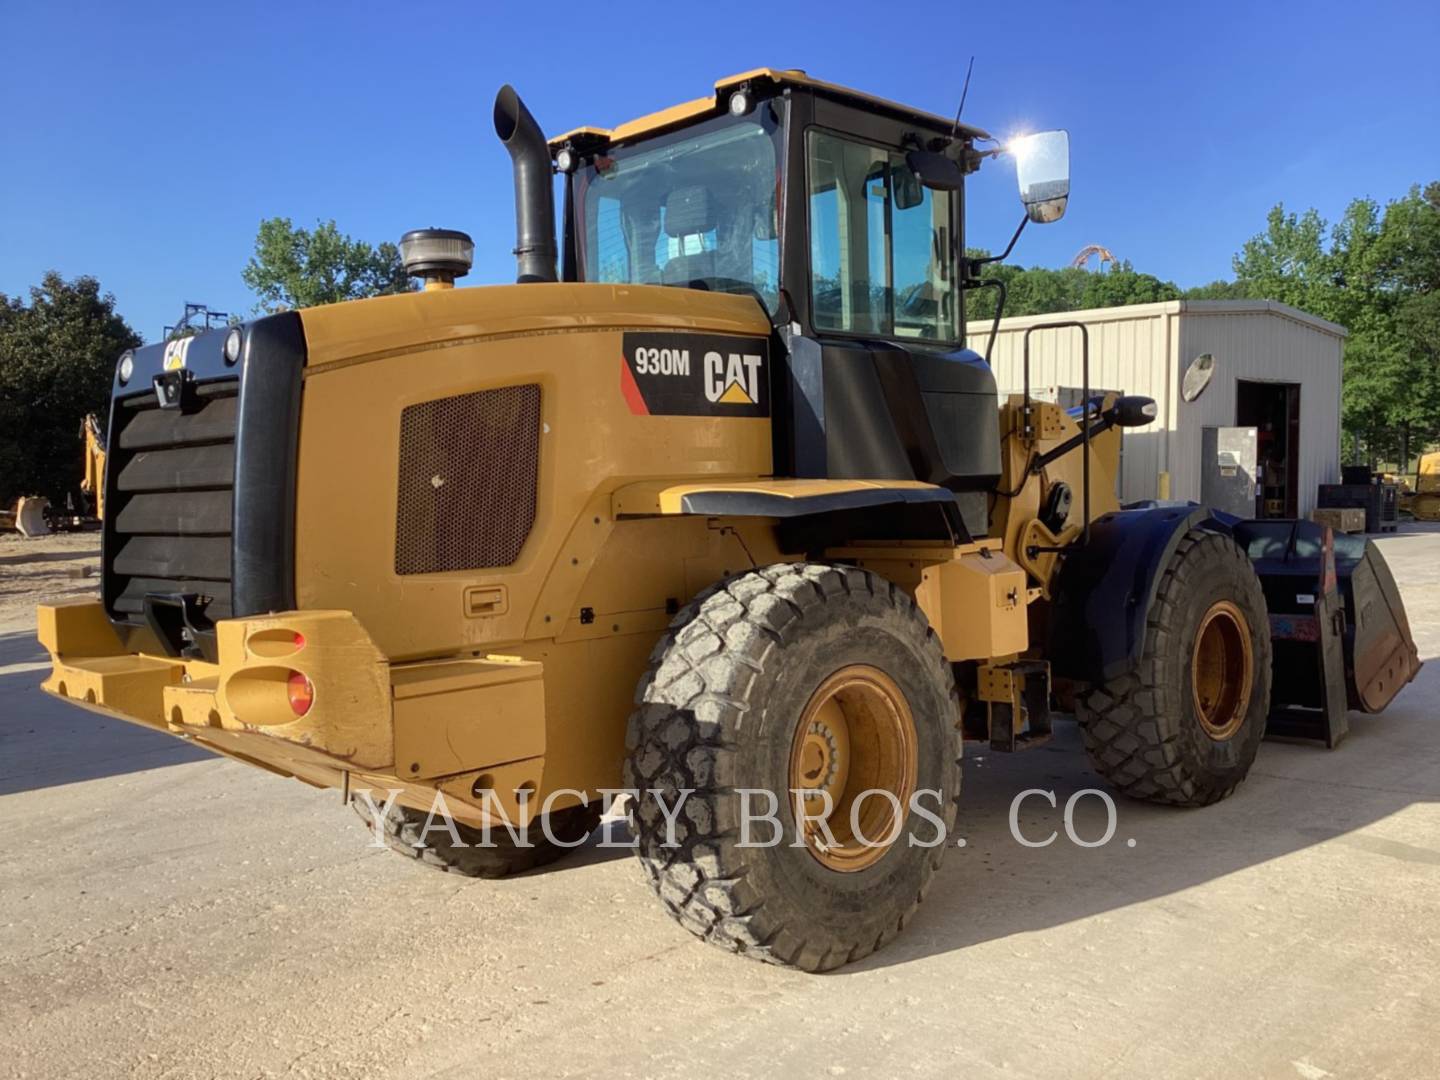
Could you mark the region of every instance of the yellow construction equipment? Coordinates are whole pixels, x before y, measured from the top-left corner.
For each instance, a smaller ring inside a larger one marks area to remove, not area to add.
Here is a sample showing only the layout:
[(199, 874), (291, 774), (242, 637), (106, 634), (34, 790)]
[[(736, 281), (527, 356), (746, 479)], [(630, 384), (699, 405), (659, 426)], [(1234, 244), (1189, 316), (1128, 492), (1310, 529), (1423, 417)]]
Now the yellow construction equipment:
[[(49, 693), (345, 795), (398, 852), (458, 873), (492, 877), (552, 862), (594, 829), (604, 792), (625, 789), (640, 862), (666, 910), (696, 935), (735, 952), (816, 971), (859, 959), (895, 937), (926, 891), (957, 821), (962, 737), (1008, 752), (1046, 741), (1054, 690), (1074, 704), (1095, 769), (1124, 794), (1182, 806), (1214, 803), (1244, 779), (1268, 726), (1338, 742), (1348, 705), (1378, 712), (1419, 667), (1398, 595), (1379, 552), (1308, 522), (1239, 522), (1197, 506), (1115, 504), (1120, 431), (1156, 420), (1154, 401), (1089, 393), (1070, 410), (1021, 392), (999, 400), (989, 363), (964, 343), (966, 294), (993, 284), (963, 251), (964, 178), (1000, 155), (1014, 157), (1026, 224), (1058, 220), (1068, 201), (1068, 137), (1053, 131), (1001, 143), (971, 125), (783, 70), (759, 69), (721, 80), (701, 98), (612, 128), (582, 127), (549, 140), (510, 86), (494, 102), (494, 128), (514, 161), (517, 284), (461, 289), (473, 245), (455, 229), (406, 233), (401, 251), (424, 291), (285, 313), (127, 353), (117, 365), (109, 430), (102, 598), (41, 607), (38, 633), (53, 659)], [(552, 183), (564, 183), (563, 234), (557, 244)], [(1032, 335), (1087, 333), (1063, 321), (1027, 332)]]
[(90, 501), (94, 519), (104, 521), (104, 482), (106, 453), (99, 422), (95, 414), (87, 414), (82, 423), (81, 435), (84, 441), (84, 468), (80, 487), (82, 492)]
[(1417, 464), (1413, 490), (1400, 496), (1400, 508), (1409, 512), (1418, 521), (1440, 521), (1440, 451), (1420, 455)]

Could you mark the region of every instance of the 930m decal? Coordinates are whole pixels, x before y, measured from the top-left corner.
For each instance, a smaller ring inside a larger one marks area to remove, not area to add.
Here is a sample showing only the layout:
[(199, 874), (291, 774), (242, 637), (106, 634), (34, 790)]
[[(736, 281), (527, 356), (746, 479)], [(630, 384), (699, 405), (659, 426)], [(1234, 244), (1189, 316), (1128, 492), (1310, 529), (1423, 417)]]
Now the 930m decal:
[(769, 341), (764, 338), (670, 332), (666, 333), (627, 333), (623, 335), (623, 356), (620, 368), (621, 391), (631, 412), (640, 415), (763, 417), (770, 416)]

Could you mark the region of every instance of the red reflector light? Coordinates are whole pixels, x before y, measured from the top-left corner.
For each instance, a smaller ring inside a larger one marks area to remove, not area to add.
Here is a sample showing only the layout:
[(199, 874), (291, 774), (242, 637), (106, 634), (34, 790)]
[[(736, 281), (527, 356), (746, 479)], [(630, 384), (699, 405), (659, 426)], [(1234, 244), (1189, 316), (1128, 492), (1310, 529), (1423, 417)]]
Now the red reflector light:
[(293, 636), (293, 641), (294, 647), (297, 651), (305, 647), (306, 643), (306, 639), (302, 633), (296, 632)]
[(314, 695), (313, 685), (305, 675), (299, 672), (292, 672), (287, 681), (287, 687), (288, 699), (293, 712), (298, 716), (303, 716), (307, 714), (313, 703)]

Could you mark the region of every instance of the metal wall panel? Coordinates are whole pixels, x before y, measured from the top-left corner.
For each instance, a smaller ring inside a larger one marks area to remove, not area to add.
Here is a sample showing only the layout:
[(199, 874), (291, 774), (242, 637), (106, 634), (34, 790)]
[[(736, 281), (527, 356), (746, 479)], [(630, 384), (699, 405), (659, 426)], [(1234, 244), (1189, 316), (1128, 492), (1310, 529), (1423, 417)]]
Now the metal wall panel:
[[(1124, 502), (1158, 497), (1160, 472), (1171, 474), (1171, 499), (1199, 500), (1202, 427), (1235, 425), (1237, 379), (1301, 383), (1299, 505), (1302, 516), (1314, 509), (1317, 485), (1339, 478), (1339, 410), (1344, 329), (1280, 304), (1266, 301), (1176, 301), (1163, 303), (1003, 320), (991, 360), (1001, 395), (1021, 392), (1024, 331), (1031, 326), (1063, 320), (1083, 321), (1090, 335), (1090, 385), (1153, 397), (1160, 404), (1159, 418), (1150, 425), (1125, 431), (1121, 488)], [(1076, 330), (1039, 330), (1031, 337), (1031, 385), (1037, 395), (1050, 387), (1081, 385), (1081, 336)], [(1180, 380), (1189, 361), (1205, 351), (1217, 358), (1217, 372), (1198, 402), (1186, 403), (1179, 398)], [(973, 321), (968, 327), (970, 347), (985, 349), (991, 324)]]
[(1298, 507), (1301, 517), (1315, 509), (1318, 484), (1338, 482), (1340, 467), (1340, 405), (1343, 335), (1278, 311), (1187, 310), (1180, 324), (1178, 367), (1180, 373), (1194, 356), (1207, 352), (1216, 358), (1216, 374), (1199, 401), (1180, 404), (1172, 442), (1172, 473), (1175, 497), (1199, 499), (1200, 486), (1199, 435), (1201, 427), (1235, 425), (1238, 380), (1300, 384)]

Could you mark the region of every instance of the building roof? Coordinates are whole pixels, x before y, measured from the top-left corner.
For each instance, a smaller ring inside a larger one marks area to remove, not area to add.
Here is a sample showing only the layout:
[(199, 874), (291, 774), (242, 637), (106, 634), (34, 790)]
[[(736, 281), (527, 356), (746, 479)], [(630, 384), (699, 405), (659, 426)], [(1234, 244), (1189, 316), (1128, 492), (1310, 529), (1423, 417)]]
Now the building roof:
[(971, 139), (991, 137), (983, 129), (965, 124), (955, 124), (955, 120), (813, 78), (799, 69), (758, 68), (717, 80), (710, 95), (667, 108), (624, 123), (612, 129), (582, 126), (549, 139), (552, 152), (570, 140), (583, 137), (613, 143), (627, 141), (664, 130), (707, 115), (717, 114), (726, 108), (729, 92), (746, 83), (768, 81), (777, 85), (809, 88), (874, 111), (886, 113), (947, 131), (954, 127), (960, 136)]
[[(1160, 314), (1215, 315), (1270, 314), (1289, 319), (1337, 337), (1348, 337), (1348, 331), (1344, 326), (1328, 321), (1297, 308), (1272, 300), (1174, 300), (1153, 303), (1025, 316), (1013, 316), (1002, 319), (1001, 329), (1022, 328), (1058, 320), (1094, 322), (1149, 318)], [(966, 330), (971, 333), (988, 332), (992, 319), (968, 321)]]

